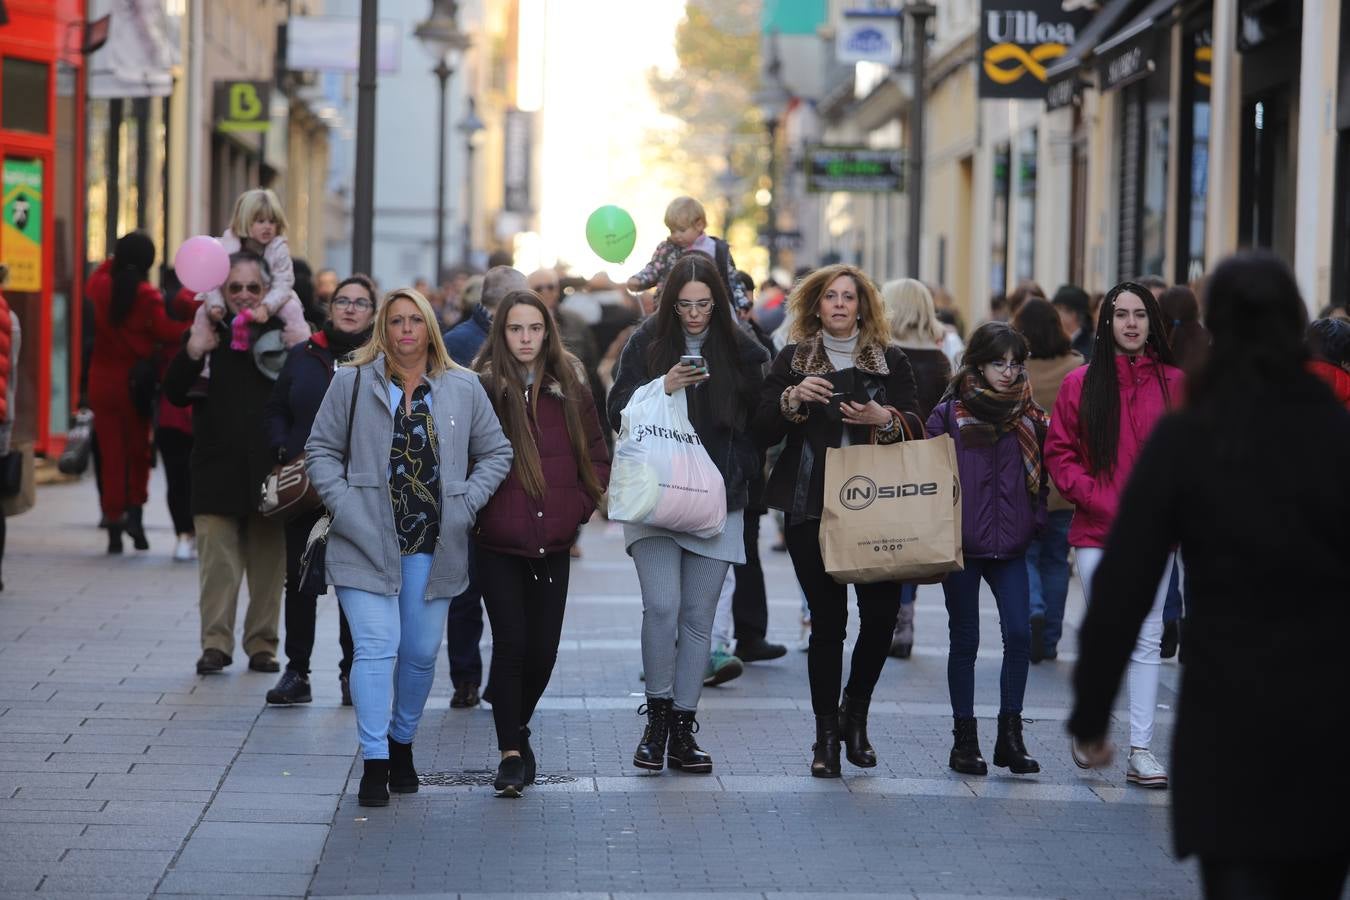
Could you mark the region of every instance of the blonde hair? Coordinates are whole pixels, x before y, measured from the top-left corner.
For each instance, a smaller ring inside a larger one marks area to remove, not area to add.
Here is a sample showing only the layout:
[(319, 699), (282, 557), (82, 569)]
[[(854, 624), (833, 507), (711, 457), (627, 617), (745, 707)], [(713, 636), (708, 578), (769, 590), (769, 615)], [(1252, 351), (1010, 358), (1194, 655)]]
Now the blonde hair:
[(891, 335), (899, 342), (923, 345), (940, 343), (945, 336), (945, 328), (937, 316), (934, 298), (926, 285), (916, 279), (900, 279), (885, 283), (880, 291), (890, 320)]
[(286, 233), (288, 225), (280, 200), (271, 189), (259, 188), (245, 191), (237, 199), (229, 227), (240, 240), (247, 238), (250, 227), (257, 221), (270, 221), (275, 223), (278, 236)]
[(388, 368), (390, 358), (387, 321), (394, 302), (403, 299), (413, 303), (426, 322), (429, 333), (427, 374), (434, 377), (449, 371), (462, 368), (452, 360), (444, 344), (438, 325), (439, 321), (430, 303), (422, 293), (410, 287), (393, 290), (377, 303), (377, 311), (370, 340), (355, 351), (347, 365), (362, 366), (373, 362), (383, 354)]
[(697, 200), (688, 196), (681, 196), (672, 201), (667, 208), (664, 219), (665, 224), (672, 232), (685, 229), (701, 223), (706, 224), (706, 213), (701, 203)]
[(795, 343), (816, 337), (823, 327), (818, 314), (820, 300), (830, 284), (843, 275), (854, 280), (859, 302), (859, 348), (868, 343), (884, 348), (892, 344), (890, 327), (884, 304), (875, 285), (860, 269), (845, 263), (818, 268), (798, 282), (788, 300), (788, 315), (793, 322), (789, 338)]

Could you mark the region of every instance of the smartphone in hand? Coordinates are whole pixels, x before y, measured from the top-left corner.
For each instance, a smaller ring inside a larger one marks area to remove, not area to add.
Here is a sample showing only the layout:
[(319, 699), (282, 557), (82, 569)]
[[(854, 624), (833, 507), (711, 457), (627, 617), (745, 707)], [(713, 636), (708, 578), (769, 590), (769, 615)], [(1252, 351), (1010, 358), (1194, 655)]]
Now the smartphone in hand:
[(679, 361), (683, 364), (692, 367), (701, 373), (707, 373), (707, 368), (706, 361), (702, 355), (682, 355)]

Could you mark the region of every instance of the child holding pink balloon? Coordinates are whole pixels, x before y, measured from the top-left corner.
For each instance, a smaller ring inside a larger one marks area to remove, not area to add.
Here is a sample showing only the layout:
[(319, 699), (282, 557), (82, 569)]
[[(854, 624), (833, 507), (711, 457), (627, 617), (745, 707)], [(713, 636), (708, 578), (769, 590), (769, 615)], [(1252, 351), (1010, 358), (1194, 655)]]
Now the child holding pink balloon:
[(725, 240), (706, 234), (707, 221), (704, 207), (696, 198), (681, 196), (672, 201), (667, 208), (664, 221), (670, 232), (670, 237), (659, 244), (647, 266), (628, 279), (627, 286), (630, 291), (637, 292), (661, 285), (682, 256), (690, 252), (700, 252), (713, 259), (737, 309), (749, 308), (750, 302), (740, 283), (735, 277), (736, 265)]
[[(272, 279), (261, 304), (248, 311), (248, 322), (261, 323), (273, 316), (279, 317), (283, 324), (283, 341), (288, 348), (302, 343), (310, 338), (311, 330), (304, 317), (302, 304), (294, 289), (294, 272), (285, 233), (287, 222), (278, 197), (272, 190), (259, 188), (246, 191), (237, 199), (230, 225), (218, 240), (228, 255), (247, 248), (263, 257), (268, 266)], [(226, 314), (226, 306), (219, 285), (201, 294), (204, 303), (197, 311), (197, 323), (204, 326), (208, 320), (221, 322)], [(209, 377), (209, 372), (204, 369), (202, 378)], [(247, 349), (246, 337), (244, 347), (235, 349)]]

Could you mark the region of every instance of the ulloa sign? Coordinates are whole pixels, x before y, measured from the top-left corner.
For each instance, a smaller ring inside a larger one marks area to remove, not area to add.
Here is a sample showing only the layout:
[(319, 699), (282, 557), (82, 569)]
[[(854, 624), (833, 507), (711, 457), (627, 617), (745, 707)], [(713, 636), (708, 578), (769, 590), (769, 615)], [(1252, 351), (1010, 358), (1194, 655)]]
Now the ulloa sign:
[[(980, 96), (984, 98), (1008, 98), (1039, 99), (1045, 96), (1047, 65), (1066, 51), (1091, 14), (1077, 7), (1082, 5), (1074, 0), (984, 0), (981, 12), (981, 45), (982, 75), (980, 79)], [(1065, 11), (1066, 2), (1076, 9)]]

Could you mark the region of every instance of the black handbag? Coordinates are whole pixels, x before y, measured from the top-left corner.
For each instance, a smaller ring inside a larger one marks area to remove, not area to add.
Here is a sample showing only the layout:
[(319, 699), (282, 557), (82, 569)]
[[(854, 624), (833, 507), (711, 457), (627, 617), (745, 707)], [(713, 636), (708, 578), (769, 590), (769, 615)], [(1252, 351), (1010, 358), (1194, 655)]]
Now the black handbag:
[(129, 389), (133, 407), (144, 420), (153, 418), (158, 392), (158, 374), (156, 365), (153, 359), (148, 358), (137, 360), (132, 366), (129, 376)]
[(22, 488), (23, 478), (23, 452), (19, 450), (11, 450), (10, 452), (0, 457), (0, 497), (9, 498), (17, 496)]
[[(299, 590), (303, 593), (317, 595), (325, 593), (328, 587), (325, 576), (326, 547), (332, 520), (333, 511), (329, 510), (316, 522), (307, 538), (300, 565)], [(347, 425), (346, 443), (343, 458), (343, 476), (346, 481), (351, 453), (351, 440), (354, 417), (361, 380), (361, 371), (358, 366), (354, 382)]]

